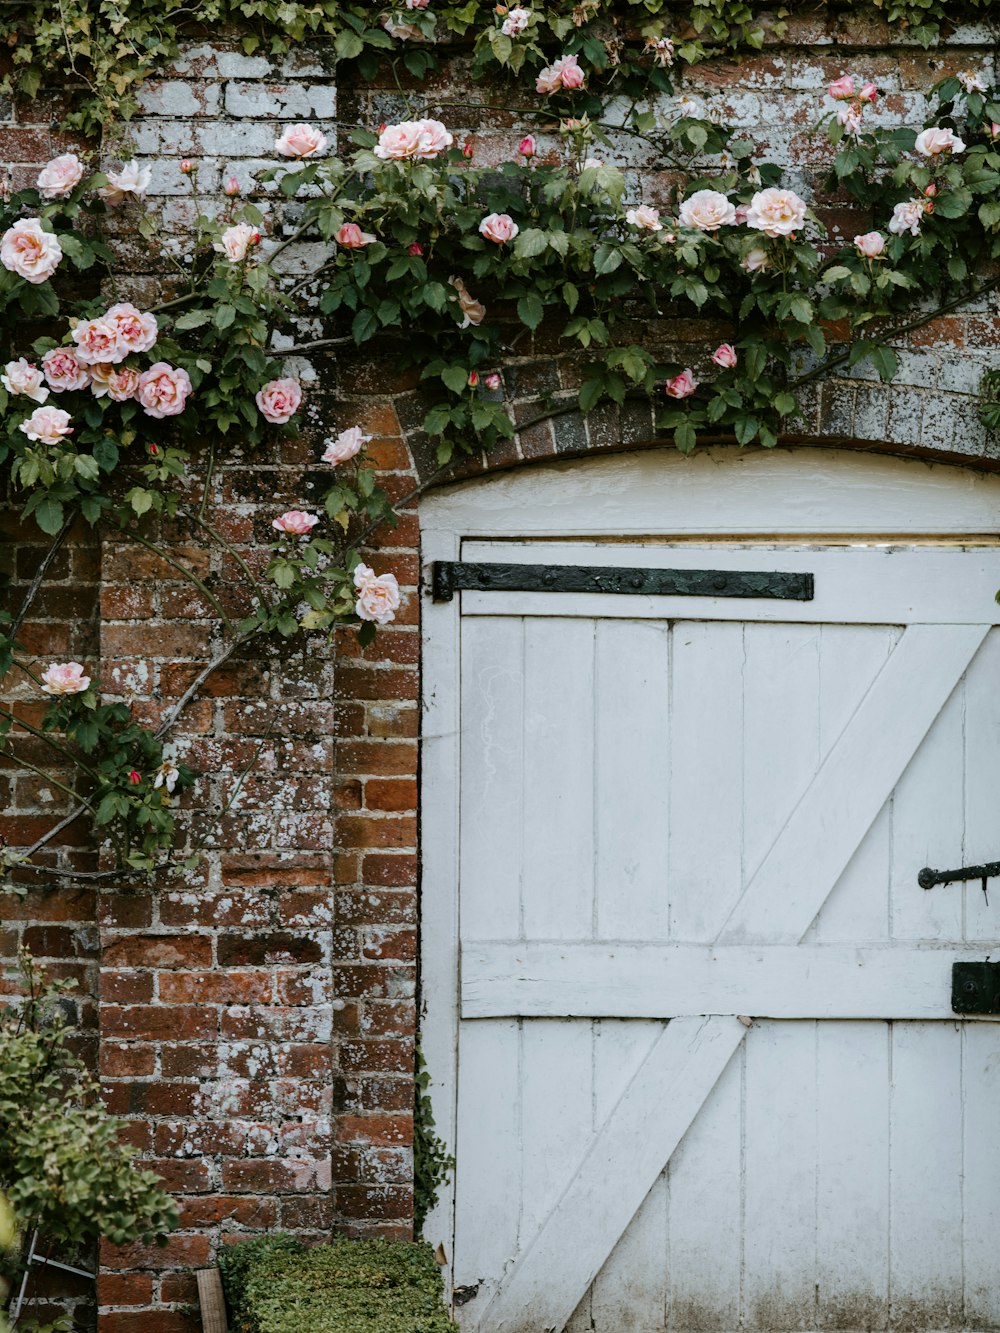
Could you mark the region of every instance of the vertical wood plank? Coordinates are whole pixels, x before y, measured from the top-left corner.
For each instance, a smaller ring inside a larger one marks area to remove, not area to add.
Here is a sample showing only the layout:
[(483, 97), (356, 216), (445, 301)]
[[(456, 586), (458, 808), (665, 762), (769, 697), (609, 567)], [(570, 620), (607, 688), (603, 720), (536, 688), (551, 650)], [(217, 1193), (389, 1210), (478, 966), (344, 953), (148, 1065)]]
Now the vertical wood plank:
[(755, 1023), (747, 1049), (745, 1108), (744, 1319), (749, 1327), (767, 1332), (815, 1328), (816, 1234), (816, 1024), (812, 1022), (764, 1022)]
[(464, 618), (462, 628), (461, 833), (461, 928), (463, 940), (506, 938), (516, 939), (520, 932), (520, 888), (523, 860), (523, 700), (524, 696), (523, 621), (512, 618)]
[(887, 1023), (829, 1022), (817, 1024), (817, 1275), (819, 1327), (836, 1329), (885, 1328), (888, 1315), (889, 1235), (889, 1033)]
[(745, 1054), (754, 1037), (753, 1033), (737, 1058), (731, 1061), (671, 1160), (669, 1171), (669, 1327), (673, 1333), (706, 1333), (738, 1329), (740, 1320), (742, 1233), (742, 1096)]
[(963, 1235), (965, 1287), (965, 1325), (971, 1329), (1000, 1326), (1000, 1247), (997, 1236), (998, 1202), (1000, 1198), (1000, 1154), (997, 1143), (997, 1109), (1000, 1105), (1000, 1029), (995, 1023), (964, 1023), (963, 1071), (964, 1222)]
[(956, 1023), (893, 1023), (892, 1028), (892, 1088), (890, 1118), (890, 1185), (891, 1189), (890, 1292), (893, 1324), (897, 1326), (945, 1329), (962, 1323), (962, 1158), (961, 1041)]
[(962, 690), (956, 687), (896, 785), (892, 803), (891, 929), (894, 939), (962, 940), (963, 901), (961, 888), (940, 886), (927, 892), (917, 884), (917, 874), (923, 866), (962, 866), (964, 829), (963, 796), (964, 751)]
[(669, 874), (671, 938), (684, 942), (705, 942), (714, 938), (740, 895), (742, 876), (743, 763), (742, 752), (743, 708), (742, 696), (743, 625), (678, 620), (672, 630), (671, 678), (670, 825)]
[[(667, 1275), (667, 1243), (668, 1179), (666, 1173), (658, 1178), (592, 1285), (590, 1312), (592, 1333), (660, 1333), (665, 1326)], [(602, 1124), (663, 1030), (663, 1023), (628, 1020), (605, 1020), (595, 1026), (595, 1124)]]
[(592, 933), (593, 918), (594, 844), (594, 676), (595, 622), (587, 620), (529, 619), (525, 623), (525, 676), (522, 910), (524, 937), (532, 939), (588, 938)]
[[(1000, 859), (1000, 687), (1000, 630), (992, 629), (966, 674), (964, 702), (965, 712), (965, 746), (964, 801), (965, 816), (964, 865)], [(1000, 934), (1000, 879), (988, 882), (988, 902), (976, 881), (931, 891), (962, 895), (965, 901), (965, 938), (974, 941), (995, 942)]]
[(668, 847), (670, 738), (669, 733), (669, 627), (663, 623), (606, 620), (596, 623), (594, 804), (596, 900), (595, 934), (600, 939), (666, 940), (669, 932)]

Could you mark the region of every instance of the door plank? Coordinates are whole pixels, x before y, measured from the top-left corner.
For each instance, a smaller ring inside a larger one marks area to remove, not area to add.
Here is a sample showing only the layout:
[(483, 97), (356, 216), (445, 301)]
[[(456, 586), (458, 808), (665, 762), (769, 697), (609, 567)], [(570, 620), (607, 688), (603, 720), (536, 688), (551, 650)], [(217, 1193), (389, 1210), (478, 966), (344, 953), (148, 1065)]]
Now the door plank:
[(532, 1018), (665, 1018), (711, 1014), (744, 1014), (754, 1017), (797, 1019), (955, 1019), (950, 1004), (952, 963), (969, 957), (969, 949), (956, 946), (753, 945), (741, 946), (523, 942), (500, 942), (465, 946), (462, 961), (462, 1020), (518, 1016)]
[(817, 772), (727, 921), (719, 938), (719, 943), (797, 943), (804, 935), (987, 634), (988, 625), (910, 625)]
[(717, 1017), (705, 1019), (677, 1019), (669, 1024), (606, 1121), (591, 1142), (579, 1170), (482, 1315), (478, 1333), (555, 1333), (563, 1328), (647, 1194), (747, 1032), (736, 1018)]

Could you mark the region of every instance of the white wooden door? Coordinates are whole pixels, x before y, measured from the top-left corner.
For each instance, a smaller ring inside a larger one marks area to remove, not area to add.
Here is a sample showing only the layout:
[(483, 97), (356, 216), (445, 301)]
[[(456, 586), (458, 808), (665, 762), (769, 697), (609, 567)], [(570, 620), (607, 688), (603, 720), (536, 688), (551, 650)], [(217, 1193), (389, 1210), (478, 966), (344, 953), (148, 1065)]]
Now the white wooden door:
[[(853, 484), (871, 460), (823, 458), (811, 473), (775, 466), (773, 514), (762, 504), (759, 537), (670, 539), (684, 496), (666, 502), (653, 537), (609, 543), (585, 539), (581, 513), (545, 519), (514, 508), (524, 539), (497, 541), (489, 493), (472, 528), (466, 499), (441, 502), (427, 553), (478, 561), (813, 572), (813, 602), (469, 591), (428, 615), (428, 773), (425, 785), (425, 967), (432, 1071), (439, 1077), (438, 1117), (459, 1160), (454, 1188), (427, 1233), (450, 1253), (462, 1329), (496, 1333), (961, 1328), (1000, 1327), (1000, 1145), (993, 1134), (1000, 1100), (1000, 1027), (986, 1020), (957, 1022), (951, 1008), (951, 963), (985, 956), (1000, 938), (1000, 896), (988, 903), (977, 883), (921, 890), (917, 871), (1000, 857), (1000, 637), (994, 593), (1000, 586), (1000, 550), (976, 537), (983, 515), (948, 475), (894, 514), (891, 543), (870, 532), (875, 501), (848, 496), (814, 517), (812, 536), (774, 541), (783, 507), (823, 486), (823, 467)], [(716, 533), (746, 511), (746, 486), (716, 477)], [(940, 492), (952, 531), (926, 531), (935, 488)], [(585, 484), (586, 511), (600, 513)]]

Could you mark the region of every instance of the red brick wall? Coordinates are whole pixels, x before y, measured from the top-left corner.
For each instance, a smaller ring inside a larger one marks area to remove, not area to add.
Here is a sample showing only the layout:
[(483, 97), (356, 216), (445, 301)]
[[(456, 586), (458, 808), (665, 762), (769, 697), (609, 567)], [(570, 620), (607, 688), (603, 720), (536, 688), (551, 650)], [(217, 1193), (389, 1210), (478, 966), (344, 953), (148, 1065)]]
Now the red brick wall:
[[(185, 714), (177, 748), (203, 775), (191, 801), (190, 836), (207, 839), (201, 870), (153, 890), (138, 882), (99, 892), (42, 882), (25, 900), (0, 899), (6, 949), (24, 932), (40, 956), (79, 973), (84, 996), (99, 994), (99, 1006), (82, 1004), (84, 1031), (100, 1030), (100, 1068), (108, 1103), (181, 1202), (183, 1225), (165, 1249), (105, 1250), (100, 1288), (100, 1333), (187, 1333), (195, 1328), (192, 1269), (208, 1264), (220, 1243), (275, 1226), (315, 1239), (331, 1233), (408, 1235), (412, 1206), (410, 1149), (418, 919), (419, 505), (414, 500), (382, 543), (374, 563), (395, 570), (406, 595), (401, 615), (366, 651), (345, 631), (331, 653), (323, 642), (231, 660)], [(177, 160), (197, 157), (210, 190), (234, 173), (248, 190), (284, 119), (373, 126), (408, 113), (390, 75), (376, 87), (342, 82), (335, 95), (325, 52), (298, 52), (279, 65), (205, 43), (150, 89), (134, 134), (139, 152), (152, 157), (169, 226), (183, 230), (193, 216)], [(107, 538), (100, 549), (82, 533), (61, 555), (29, 647), (41, 656), (74, 652), (101, 666), (104, 685), (154, 718), (179, 697), (216, 641), (211, 612), (175, 570), (128, 540)], [(993, 69), (983, 32), (960, 29), (944, 54), (891, 48), (887, 29), (848, 17), (838, 27), (816, 20), (794, 26), (787, 44), (739, 64), (707, 65), (691, 73), (691, 90), (725, 118), (736, 118), (805, 190), (823, 173), (824, 149), (806, 139), (826, 82), (848, 69), (876, 78), (886, 92), (881, 114), (895, 120), (921, 116), (920, 93), (948, 68)], [(309, 502), (319, 440), (339, 428), (362, 425), (391, 494), (406, 495), (433, 471), (417, 426), (425, 408), (411, 378), (394, 376), (390, 358), (342, 354), (297, 368), (309, 386), (308, 424), (301, 439), (248, 457), (234, 444), (216, 470), (209, 516), (253, 563), (266, 536), (275, 498)], [(802, 438), (852, 440), (988, 461), (999, 452), (976, 423), (970, 391), (998, 341), (997, 309), (984, 306), (915, 334), (894, 387), (863, 377), (828, 381), (810, 398)], [(489, 466), (648, 444), (654, 436), (651, 406), (632, 403), (581, 417), (573, 411), (525, 429)], [(540, 395), (569, 405), (579, 380), (578, 357), (553, 360), (553, 342), (543, 329), (504, 371), (518, 422), (537, 416)], [(246, 603), (238, 565), (178, 527), (161, 534), (175, 558), (192, 566), (234, 611)], [(8, 763), (0, 778), (15, 785), (7, 837), (20, 842), (61, 808)], [(442, 116), (472, 140), (479, 161), (509, 156), (516, 133), (504, 119), (452, 108)], [(714, 344), (703, 324), (673, 320), (635, 334), (698, 365)], [(503, 92), (469, 86), (460, 52), (428, 86), (442, 99), (495, 100)], [(27, 119), (16, 119), (5, 134), (26, 163), (62, 146)], [(16, 532), (15, 575), (23, 588), (39, 555), (31, 534)], [(622, 149), (647, 200), (655, 203), (665, 181)], [(156, 286), (141, 252), (127, 250), (137, 295)], [(80, 831), (57, 854), (62, 864), (93, 864)], [(258, 761), (219, 826), (204, 811), (224, 806), (256, 753)], [(867, 222), (832, 211), (828, 220), (848, 235)], [(102, 619), (76, 617), (99, 593)]]

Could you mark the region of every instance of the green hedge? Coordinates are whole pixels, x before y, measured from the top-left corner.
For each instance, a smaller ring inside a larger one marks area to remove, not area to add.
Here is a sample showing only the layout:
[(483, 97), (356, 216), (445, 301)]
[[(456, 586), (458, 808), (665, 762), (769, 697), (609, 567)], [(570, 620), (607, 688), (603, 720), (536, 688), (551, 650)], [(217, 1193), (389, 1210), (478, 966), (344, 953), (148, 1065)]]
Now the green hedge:
[(280, 1233), (224, 1248), (219, 1256), (232, 1333), (453, 1333), (454, 1327), (443, 1306), (443, 1284), (430, 1247), (426, 1244), (382, 1241), (341, 1241), (329, 1246), (306, 1247), (289, 1236)]

